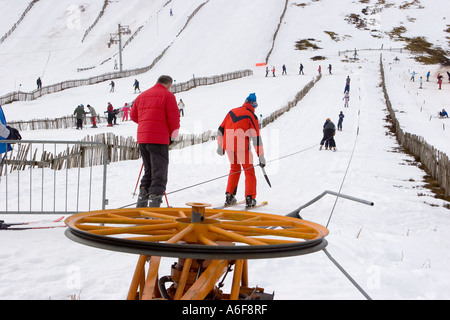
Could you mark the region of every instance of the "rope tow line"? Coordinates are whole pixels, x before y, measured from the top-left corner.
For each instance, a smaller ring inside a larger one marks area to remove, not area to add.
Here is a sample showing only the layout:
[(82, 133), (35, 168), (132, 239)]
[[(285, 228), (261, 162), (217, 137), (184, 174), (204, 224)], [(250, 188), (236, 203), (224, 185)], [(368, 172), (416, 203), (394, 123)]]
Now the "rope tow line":
[[(241, 173), (247, 170), (260, 166), (260, 164), (257, 164), (253, 166), (246, 169), (242, 169), (239, 171), (229, 174), (227, 174), (213, 178), (203, 181), (184, 187), (166, 193), (166, 196), (172, 194), (173, 194), (193, 188), (205, 184), (228, 177), (235, 174)], [(316, 144), (314, 145), (306, 148), (278, 158), (266, 161), (266, 163), (268, 163), (278, 161), (286, 158), (291, 157), (296, 155), (307, 151), (317, 147), (320, 144)], [(124, 206), (117, 208), (120, 209), (125, 208), (137, 204), (137, 202), (133, 203), (131, 203)]]
[[(329, 259), (341, 272), (357, 289), (367, 300), (373, 300), (363, 289), (349, 274), (331, 255), (325, 248), (323, 250), (325, 254)], [(359, 126), (360, 120), (361, 104), (359, 103), (357, 131), (355, 140), (350, 158), (343, 178), (339, 190), (339, 194), (343, 187), (345, 181), (353, 158), (357, 143), (359, 134)], [(336, 198), (326, 226), (327, 229), (330, 222), (334, 212), (339, 197), (336, 193), (337, 197)], [(366, 203), (364, 204), (373, 205), (373, 203)], [(361, 102), (361, 97), (359, 94), (359, 101)], [(358, 77), (358, 82), (360, 80)], [(359, 91), (361, 90), (359, 86)], [(327, 193), (332, 193), (331, 191)], [(358, 200), (357, 201), (364, 203)]]

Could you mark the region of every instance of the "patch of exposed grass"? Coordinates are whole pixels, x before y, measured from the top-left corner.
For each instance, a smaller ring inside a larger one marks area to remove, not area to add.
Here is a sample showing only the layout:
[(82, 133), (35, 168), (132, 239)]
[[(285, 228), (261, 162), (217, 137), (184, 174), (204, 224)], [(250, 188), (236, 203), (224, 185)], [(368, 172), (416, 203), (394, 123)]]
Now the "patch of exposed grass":
[(419, 9), (423, 9), (424, 7), (421, 5), (419, 0), (414, 0), (410, 2), (407, 2), (399, 6), (400, 9), (410, 9), (411, 7), (415, 7)]
[(405, 39), (403, 36), (403, 34), (408, 30), (403, 26), (399, 26), (401, 27), (394, 27), (391, 31), (387, 33), (390, 38), (395, 41), (404, 41)]
[(347, 15), (345, 19), (349, 23), (355, 25), (356, 28), (360, 29), (364, 29), (367, 27), (367, 23), (365, 18), (361, 18), (360, 15), (354, 13), (350, 13), (352, 14)]
[(447, 57), (447, 53), (442, 49), (438, 47), (433, 47), (432, 44), (427, 41), (422, 37), (416, 37), (414, 38), (405, 38), (407, 45), (405, 48), (415, 54), (419, 54), (415, 58), (415, 60), (424, 64), (440, 64), (446, 66), (450, 66), (450, 59)]
[(430, 190), (431, 190), (434, 195), (435, 198), (444, 200), (445, 201), (450, 202), (450, 197), (446, 197), (445, 194), (445, 189), (441, 187), (437, 181), (427, 174), (424, 178), (424, 182), (426, 183), (424, 187)]
[(309, 5), (306, 3), (294, 3), (291, 5), (294, 5), (300, 7), (305, 7)]
[(304, 39), (302, 40), (296, 41), (295, 48), (298, 50), (304, 50), (311, 49), (315, 50), (322, 49), (312, 42), (316, 40), (314, 39)]
[(335, 32), (331, 31), (324, 31), (324, 33), (328, 34), (332, 40), (336, 41), (336, 42), (340, 41), (339, 37), (338, 36)]

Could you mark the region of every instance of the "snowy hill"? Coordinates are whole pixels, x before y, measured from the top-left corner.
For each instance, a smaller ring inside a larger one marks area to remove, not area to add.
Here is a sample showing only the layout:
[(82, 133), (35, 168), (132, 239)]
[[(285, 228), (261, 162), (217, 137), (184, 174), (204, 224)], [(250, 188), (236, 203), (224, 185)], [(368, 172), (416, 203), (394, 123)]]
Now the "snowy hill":
[[(343, 54), (338, 51), (403, 47), (405, 43), (387, 35), (396, 27), (404, 26), (404, 37), (422, 37), (448, 51), (448, 20), (450, 10), (444, 1), (422, 0), (406, 4), (350, 0), (290, 1), (276, 34), (286, 3), (278, 0), (253, 0), (167, 1), (121, 0), (109, 3), (102, 17), (81, 43), (85, 33), (99, 15), (104, 1), (72, 1), (70, 7), (63, 1), (39, 0), (17, 28), (0, 46), (2, 69), (0, 77), (0, 95), (16, 90), (32, 91), (38, 76), (42, 76), (44, 85), (70, 79), (83, 78), (113, 71), (117, 45), (107, 46), (111, 33), (117, 32), (117, 24), (129, 25), (132, 33), (142, 27), (124, 51), (124, 69), (148, 66), (166, 47), (171, 46), (154, 68), (138, 77), (142, 90), (151, 87), (160, 74), (171, 74), (179, 83), (195, 76), (207, 76), (249, 68), (254, 70), (254, 76), (212, 86), (200, 87), (176, 95), (186, 102), (186, 116), (181, 120), (182, 132), (200, 132), (217, 127), (230, 108), (240, 105), (250, 92), (256, 92), (259, 104), (257, 113), (264, 116), (286, 104), (317, 74), (318, 65), (322, 67), (323, 77), (296, 107), (262, 130), (268, 162), (267, 171), (273, 185), (270, 189), (258, 171), (258, 200), (270, 201), (261, 211), (276, 214), (287, 214), (328, 189), (375, 202), (373, 207), (329, 196), (302, 211), (302, 218), (327, 226), (330, 230), (328, 250), (373, 299), (450, 299), (449, 257), (444, 253), (450, 242), (446, 229), (450, 226), (450, 217), (444, 201), (435, 198), (424, 186), (422, 170), (409, 164), (414, 158), (398, 152), (396, 139), (387, 133), (385, 103), (380, 86), (379, 64), (381, 51), (358, 51), (358, 60), (352, 62), (353, 52)], [(64, 299), (81, 291), (81, 299), (124, 299), (138, 258), (133, 255), (104, 251), (76, 244), (65, 237), (62, 229), (30, 231), (26, 234), (0, 231), (0, 242), (7, 244), (0, 254), (0, 299)], [(438, 65), (427, 66), (417, 63), (409, 52), (382, 51), (388, 92), (406, 131), (422, 135), (429, 142), (448, 154), (448, 130), (442, 130), (443, 119), (436, 119), (437, 112), (448, 104), (450, 84), (446, 81), (440, 91), (434, 81), (437, 72), (445, 73), (446, 69)], [(250, 281), (275, 293), (275, 299), (360, 299), (364, 298), (320, 251), (311, 255), (289, 258), (251, 261), (249, 267)], [(191, 200), (219, 204), (223, 202), (226, 180), (220, 180), (176, 193), (169, 192), (228, 173), (228, 162), (215, 154), (216, 143), (212, 141), (201, 145), (171, 152), (168, 190), (170, 206), (183, 206)], [(110, 100), (116, 108), (134, 99), (133, 77), (116, 80), (116, 93), (109, 93), (108, 83), (67, 90), (27, 102), (17, 102), (3, 106), (8, 121), (69, 116), (78, 104), (91, 104), (100, 112)], [(142, 162), (138, 160), (111, 164), (108, 168), (108, 208), (117, 208), (136, 201), (131, 197)], [(89, 134), (111, 131), (124, 136), (136, 136), (136, 124), (123, 122), (115, 128), (22, 131), (23, 139), (78, 140)], [(336, 122), (339, 110), (345, 113), (343, 131), (336, 134), (338, 152), (318, 151), (324, 120), (329, 117)], [(434, 77), (419, 90), (418, 83), (409, 80), (412, 70), (423, 76), (430, 69)], [(352, 78), (350, 108), (343, 108), (343, 90), (346, 76)], [(271, 50), (267, 66), (277, 68), (277, 77), (265, 77), (265, 67), (256, 67), (255, 63), (264, 62)], [(8, 221), (39, 220), (35, 215), (15, 216), (0, 214), (0, 219)], [(321, 49), (295, 50), (296, 42), (306, 39)], [(10, 14), (18, 17), (26, 7), (29, 1), (17, 1)], [(0, 32), (7, 32), (15, 20), (10, 17), (0, 22)], [(357, 16), (364, 27), (359, 28), (348, 20)], [(305, 75), (297, 75), (300, 62), (305, 66)], [(289, 75), (280, 75), (283, 63)], [(6, 7), (9, 0), (0, 0), (0, 7)], [(243, 176), (238, 195), (243, 196)], [(77, 68), (96, 67), (80, 73)], [(333, 66), (333, 74), (328, 74), (328, 64)], [(189, 17), (202, 4), (201, 8), (189, 21)], [(326, 60), (311, 60), (318, 55)], [(393, 64), (395, 56), (401, 61)], [(169, 268), (171, 260), (163, 264)]]

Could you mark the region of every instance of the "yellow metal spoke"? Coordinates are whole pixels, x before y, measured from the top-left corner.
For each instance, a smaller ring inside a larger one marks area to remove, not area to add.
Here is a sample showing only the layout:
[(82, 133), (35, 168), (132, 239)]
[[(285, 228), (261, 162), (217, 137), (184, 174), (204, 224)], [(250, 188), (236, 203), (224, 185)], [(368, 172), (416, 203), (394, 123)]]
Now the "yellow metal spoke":
[(138, 225), (136, 224), (149, 225), (153, 224), (170, 223), (174, 221), (172, 220), (161, 220), (145, 219), (139, 218), (141, 219), (123, 218), (115, 218), (95, 217), (87, 217), (83, 219), (83, 223), (88, 223), (109, 224), (121, 224)]
[(245, 232), (256, 235), (271, 235), (275, 236), (296, 238), (307, 239), (313, 239), (317, 237), (317, 232), (312, 233), (300, 232), (293, 232), (288, 229), (280, 229), (272, 230), (274, 229), (257, 228), (253, 228), (245, 226), (232, 225), (228, 224), (221, 224), (221, 227), (228, 230), (238, 231)]
[(168, 214), (163, 214), (151, 211), (147, 211), (141, 210), (138, 212), (143, 216), (151, 217), (153, 218), (167, 220), (167, 219), (174, 220), (178, 218), (177, 214), (173, 216)]
[(159, 242), (166, 241), (173, 237), (174, 234), (172, 233), (173, 234), (163, 235), (155, 235), (149, 236), (131, 237), (125, 238), (123, 239), (139, 241), (152, 242)]
[(201, 242), (202, 243), (206, 245), (218, 246), (216, 245), (219, 245), (215, 242), (211, 240), (202, 234), (198, 235), (198, 238)]
[(209, 230), (212, 232), (225, 236), (234, 241), (245, 243), (251, 245), (266, 245), (265, 243), (257, 240), (240, 235), (236, 233), (225, 230), (224, 229), (212, 226), (209, 226)]
[(177, 227), (177, 223), (168, 223), (166, 224), (161, 224), (145, 226), (139, 226), (123, 227), (111, 228), (96, 230), (91, 230), (90, 233), (101, 235), (106, 235), (129, 234), (133, 234), (153, 230), (172, 229)]
[(176, 243), (181, 240), (187, 235), (194, 230), (194, 226), (192, 225), (190, 225), (184, 229), (176, 234), (165, 243)]

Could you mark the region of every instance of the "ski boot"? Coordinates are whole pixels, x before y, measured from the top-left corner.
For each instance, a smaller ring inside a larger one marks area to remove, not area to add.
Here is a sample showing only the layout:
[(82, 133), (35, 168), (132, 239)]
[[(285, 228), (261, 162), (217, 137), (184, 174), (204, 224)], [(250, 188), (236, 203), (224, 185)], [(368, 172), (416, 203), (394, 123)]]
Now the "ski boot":
[(141, 187), (139, 191), (138, 200), (136, 206), (138, 208), (143, 208), (148, 207), (148, 203), (149, 197), (147, 189), (145, 187)]
[(148, 208), (149, 207), (160, 207), (162, 202), (162, 195), (151, 194), (149, 198)]
[(256, 199), (253, 199), (250, 195), (246, 197), (246, 203), (245, 208), (248, 209), (256, 206)]
[(226, 199), (224, 205), (225, 206), (229, 206), (233, 205), (237, 203), (237, 200), (234, 195), (227, 192), (226, 193)]

